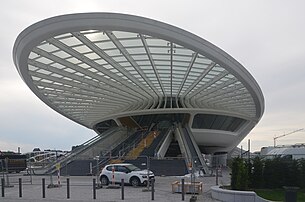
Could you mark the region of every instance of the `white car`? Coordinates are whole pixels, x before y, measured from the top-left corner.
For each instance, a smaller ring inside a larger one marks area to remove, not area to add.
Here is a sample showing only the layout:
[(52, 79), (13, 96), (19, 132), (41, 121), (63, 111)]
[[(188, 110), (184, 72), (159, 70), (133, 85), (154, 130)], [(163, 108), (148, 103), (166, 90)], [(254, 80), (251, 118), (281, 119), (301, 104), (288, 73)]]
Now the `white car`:
[(110, 164), (105, 166), (102, 170), (99, 177), (102, 185), (107, 185), (113, 183), (121, 183), (121, 179), (124, 179), (124, 182), (127, 183), (131, 184), (133, 186), (138, 186), (142, 184), (146, 185), (147, 181), (147, 175), (149, 175), (149, 179), (155, 180), (154, 179), (154, 174), (152, 171), (142, 170), (132, 164), (124, 163), (120, 163), (122, 164)]

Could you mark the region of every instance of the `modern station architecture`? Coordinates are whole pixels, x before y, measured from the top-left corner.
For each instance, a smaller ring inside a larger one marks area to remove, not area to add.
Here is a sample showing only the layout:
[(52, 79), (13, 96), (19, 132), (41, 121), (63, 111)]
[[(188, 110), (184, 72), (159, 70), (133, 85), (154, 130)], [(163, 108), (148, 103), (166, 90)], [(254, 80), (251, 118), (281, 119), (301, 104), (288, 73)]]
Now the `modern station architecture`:
[(171, 130), (171, 133), (165, 132), (159, 143), (155, 143), (154, 152), (152, 156), (165, 157), (176, 140), (179, 147), (179, 156), (187, 158), (201, 158), (201, 154), (221, 154), (230, 153), (253, 128), (258, 123), (264, 112), (264, 98), (260, 87), (248, 71), (238, 62), (224, 51), (205, 40), (189, 32), (171, 25), (150, 19), (131, 15), (112, 13), (83, 13), (58, 16), (44, 20), (27, 27), (18, 37), (13, 48), (13, 59), (21, 77), (37, 97), (57, 112), (81, 125), (96, 131), (101, 138), (110, 133), (116, 128), (126, 128), (125, 132), (118, 136), (113, 135), (111, 144), (117, 146), (124, 140), (129, 139), (123, 135), (142, 131), (153, 132), (160, 135), (165, 128)]

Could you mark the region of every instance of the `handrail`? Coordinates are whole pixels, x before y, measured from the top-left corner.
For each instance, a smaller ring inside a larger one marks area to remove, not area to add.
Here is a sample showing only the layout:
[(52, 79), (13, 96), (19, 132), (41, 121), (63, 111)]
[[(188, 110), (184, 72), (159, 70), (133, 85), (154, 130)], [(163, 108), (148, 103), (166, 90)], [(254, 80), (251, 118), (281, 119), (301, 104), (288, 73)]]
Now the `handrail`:
[[(141, 135), (134, 140), (130, 145), (124, 147), (123, 149), (119, 150), (119, 154), (122, 153), (121, 155), (117, 156), (118, 157), (122, 158), (143, 139), (143, 138), (147, 136), (148, 132), (147, 130), (144, 134), (145, 135)], [(123, 146), (120, 144), (124, 144), (124, 141), (128, 139), (131, 136), (127, 137), (120, 143), (114, 147), (113, 148), (112, 150), (107, 152), (103, 157), (100, 157), (100, 159), (98, 163), (98, 166), (104, 165), (110, 161), (109, 155), (110, 157), (110, 152), (112, 153), (114, 149), (115, 151), (117, 148), (118, 147)], [(136, 132), (132, 134), (134, 134), (139, 132), (140, 131), (136, 131)]]
[(207, 172), (208, 174), (208, 168), (203, 158), (200, 150), (196, 143), (192, 133), (189, 127), (188, 126), (184, 128), (187, 130), (185, 131), (189, 134), (187, 134), (189, 137), (191, 141), (192, 146), (193, 146), (197, 156), (200, 164), (201, 164), (202, 168), (206, 174)]
[(123, 129), (119, 127), (115, 127), (109, 129), (100, 135), (98, 135), (92, 138), (79, 146), (79, 148), (77, 148), (61, 158), (58, 159), (54, 162), (45, 167), (47, 170), (46, 174), (47, 173), (53, 172), (56, 164), (60, 163), (62, 164), (70, 160), (74, 157), (87, 149), (102, 139), (106, 138), (107, 137), (117, 131), (121, 130)]
[[(167, 129), (165, 133), (165, 135), (163, 135), (162, 139), (161, 139), (155, 149), (155, 152), (153, 153), (157, 153), (164, 141), (168, 135), (168, 134), (172, 132), (173, 129), (171, 127)], [(162, 132), (163, 134), (163, 131)]]
[(191, 161), (191, 157), (189, 153), (189, 149), (188, 151), (185, 144), (185, 140), (183, 136), (180, 132), (181, 131), (180, 128), (181, 128), (180, 124), (176, 126), (176, 133), (178, 138), (177, 138), (182, 154), (183, 156), (184, 154), (186, 164), (189, 165), (190, 165)]

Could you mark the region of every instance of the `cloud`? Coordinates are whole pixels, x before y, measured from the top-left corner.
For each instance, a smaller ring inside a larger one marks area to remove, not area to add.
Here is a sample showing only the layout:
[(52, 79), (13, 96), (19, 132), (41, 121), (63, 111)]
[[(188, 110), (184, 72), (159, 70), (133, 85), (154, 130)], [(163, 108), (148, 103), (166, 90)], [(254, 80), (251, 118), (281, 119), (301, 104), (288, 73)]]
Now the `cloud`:
[[(47, 6), (39, 0), (22, 1), (16, 0), (11, 0), (1, 4), (0, 21), (4, 27), (0, 33), (1, 46), (0, 51), (0, 129), (1, 137), (0, 148), (15, 149), (17, 145), (23, 144), (26, 149), (36, 145), (46, 148), (57, 147), (69, 149), (72, 145), (81, 143), (95, 135), (93, 132), (71, 121), (49, 108), (33, 94), (19, 76), (12, 60), (12, 49), (15, 39), (21, 31), (35, 22), (51, 17), (63, 14), (85, 12), (119, 12), (147, 17), (165, 22), (187, 30), (211, 42), (224, 50), (242, 64), (250, 72), (261, 87), (265, 97), (266, 107), (265, 113), (262, 119), (241, 144), (246, 146), (248, 137), (252, 139), (253, 149), (257, 150), (262, 146), (273, 145), (273, 136), (283, 132), (305, 127), (305, 109), (304, 105), (305, 95), (304, 91), (305, 83), (305, 44), (304, 40), (305, 32), (305, 13), (303, 9), (305, 5), (305, 1), (297, 0), (292, 3), (287, 1), (268, 1), (260, 0), (251, 2), (242, 0), (226, 1), (194, 1), (190, 2), (179, 0), (174, 2), (158, 0), (147, 3), (135, 0), (126, 1), (116, 0), (111, 1), (97, 0), (80, 1), (70, 0), (63, 1), (55, 0)], [(300, 142), (304, 137), (304, 133), (299, 133), (280, 140), (283, 144)]]

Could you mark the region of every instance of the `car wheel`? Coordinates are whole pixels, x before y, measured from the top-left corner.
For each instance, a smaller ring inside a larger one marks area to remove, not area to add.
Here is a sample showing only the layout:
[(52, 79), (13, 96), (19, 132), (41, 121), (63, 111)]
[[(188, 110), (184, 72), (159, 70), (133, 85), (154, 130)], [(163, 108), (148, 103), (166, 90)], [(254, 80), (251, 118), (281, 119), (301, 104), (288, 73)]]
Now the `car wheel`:
[(101, 185), (108, 185), (109, 183), (108, 177), (103, 175), (103, 176), (100, 177), (100, 179)]
[(140, 185), (140, 179), (137, 177), (132, 177), (130, 180), (130, 184), (135, 187)]

